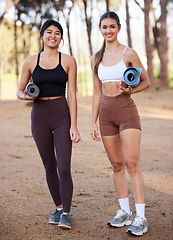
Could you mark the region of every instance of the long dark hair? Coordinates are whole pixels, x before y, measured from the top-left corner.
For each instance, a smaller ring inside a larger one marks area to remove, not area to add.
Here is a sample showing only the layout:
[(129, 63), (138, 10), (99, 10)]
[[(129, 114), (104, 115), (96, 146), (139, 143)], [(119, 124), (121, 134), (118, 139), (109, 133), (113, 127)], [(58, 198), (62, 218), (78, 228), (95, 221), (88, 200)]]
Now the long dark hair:
[[(106, 44), (105, 39), (103, 43), (103, 44), (99, 51), (97, 52), (96, 52), (95, 56), (94, 71), (96, 75), (97, 73), (99, 64), (101, 61), (103, 57), (103, 52), (104, 54)], [(101, 27), (101, 23), (103, 19), (110, 18), (114, 19), (114, 21), (115, 19), (117, 23), (119, 28), (120, 28), (120, 20), (118, 16), (115, 12), (111, 11), (107, 11), (109, 12), (106, 12), (102, 15), (101, 15), (99, 23), (99, 27)]]
[[(44, 22), (40, 30), (40, 38), (43, 36), (44, 32), (49, 26), (53, 25), (57, 27), (60, 31), (61, 35), (61, 39), (63, 39), (63, 29), (60, 23), (52, 19), (50, 20), (48, 20)], [(42, 44), (42, 52), (44, 49), (44, 41)]]

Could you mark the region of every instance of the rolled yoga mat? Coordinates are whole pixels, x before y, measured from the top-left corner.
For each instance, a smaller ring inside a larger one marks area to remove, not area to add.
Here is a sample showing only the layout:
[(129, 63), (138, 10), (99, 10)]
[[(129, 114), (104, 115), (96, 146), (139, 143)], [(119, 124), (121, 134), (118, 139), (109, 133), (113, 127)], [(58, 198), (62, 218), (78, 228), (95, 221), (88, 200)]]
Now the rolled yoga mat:
[(26, 93), (27, 93), (29, 97), (35, 97), (39, 95), (40, 91), (37, 85), (36, 86), (33, 82), (29, 82), (26, 87)]
[(123, 79), (124, 81), (128, 86), (135, 87), (138, 85), (139, 85), (140, 81), (140, 76), (142, 69), (142, 68), (137, 69), (133, 67), (130, 67), (126, 69), (123, 74)]

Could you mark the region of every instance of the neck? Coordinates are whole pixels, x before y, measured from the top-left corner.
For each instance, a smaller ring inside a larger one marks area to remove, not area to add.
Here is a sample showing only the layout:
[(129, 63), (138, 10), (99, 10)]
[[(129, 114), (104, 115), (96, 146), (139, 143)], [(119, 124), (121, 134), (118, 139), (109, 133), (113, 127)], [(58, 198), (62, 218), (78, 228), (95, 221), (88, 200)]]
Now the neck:
[(43, 52), (43, 54), (50, 57), (56, 55), (58, 52), (57, 48), (45, 48)]
[(120, 43), (119, 42), (113, 43), (115, 42), (111, 43), (107, 43), (105, 48), (107, 48), (105, 49), (109, 52), (112, 52), (117, 51), (120, 45)]

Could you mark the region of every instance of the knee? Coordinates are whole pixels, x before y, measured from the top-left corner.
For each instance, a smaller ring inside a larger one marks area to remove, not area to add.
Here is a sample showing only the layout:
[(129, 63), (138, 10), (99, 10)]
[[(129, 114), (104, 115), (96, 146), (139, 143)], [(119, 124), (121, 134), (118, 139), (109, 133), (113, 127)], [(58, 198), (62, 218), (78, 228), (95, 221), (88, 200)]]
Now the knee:
[(45, 170), (47, 175), (49, 175), (57, 171), (57, 167), (56, 164), (44, 164)]
[(59, 171), (60, 178), (69, 178), (67, 177), (71, 176), (71, 172), (70, 169), (66, 168), (64, 168), (60, 170)]
[(112, 168), (114, 173), (117, 173), (123, 170), (124, 168), (124, 164), (120, 162), (118, 163), (114, 163), (112, 164)]
[(139, 168), (139, 165), (137, 161), (133, 160), (126, 162), (126, 167), (129, 174), (134, 175), (136, 174)]

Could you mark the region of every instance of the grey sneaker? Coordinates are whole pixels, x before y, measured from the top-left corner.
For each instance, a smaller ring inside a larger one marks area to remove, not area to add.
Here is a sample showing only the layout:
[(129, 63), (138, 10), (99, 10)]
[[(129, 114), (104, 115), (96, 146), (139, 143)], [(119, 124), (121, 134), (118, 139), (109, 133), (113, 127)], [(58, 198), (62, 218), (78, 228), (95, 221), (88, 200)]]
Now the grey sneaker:
[(122, 227), (126, 225), (131, 225), (133, 221), (133, 216), (131, 212), (131, 214), (125, 213), (127, 212), (123, 210), (119, 210), (118, 209), (117, 214), (112, 220), (108, 221), (107, 225), (109, 226), (116, 227)]
[(140, 236), (141, 236), (145, 233), (148, 232), (147, 220), (142, 218), (138, 216), (136, 216), (135, 219), (132, 224), (127, 230), (126, 233), (135, 235)]
[(70, 214), (62, 214), (60, 218), (59, 225), (58, 226), (62, 228), (71, 229), (70, 220)]
[(53, 214), (49, 220), (49, 224), (59, 224), (60, 217), (63, 212), (63, 209), (59, 211), (56, 209), (58, 208), (56, 208)]

